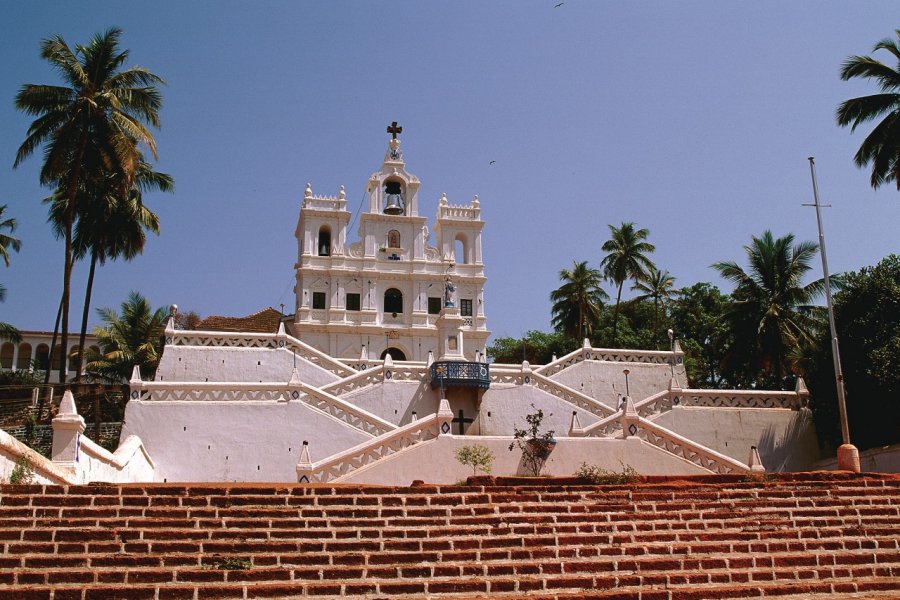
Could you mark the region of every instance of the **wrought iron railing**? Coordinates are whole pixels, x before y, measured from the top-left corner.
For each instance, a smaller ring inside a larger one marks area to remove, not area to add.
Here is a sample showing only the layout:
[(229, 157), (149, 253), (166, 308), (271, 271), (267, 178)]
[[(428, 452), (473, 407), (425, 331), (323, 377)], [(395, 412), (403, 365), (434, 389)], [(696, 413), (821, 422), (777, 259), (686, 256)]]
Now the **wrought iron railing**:
[(486, 389), (490, 387), (490, 368), (489, 363), (461, 361), (438, 361), (431, 364), (431, 389), (442, 387), (474, 387)]

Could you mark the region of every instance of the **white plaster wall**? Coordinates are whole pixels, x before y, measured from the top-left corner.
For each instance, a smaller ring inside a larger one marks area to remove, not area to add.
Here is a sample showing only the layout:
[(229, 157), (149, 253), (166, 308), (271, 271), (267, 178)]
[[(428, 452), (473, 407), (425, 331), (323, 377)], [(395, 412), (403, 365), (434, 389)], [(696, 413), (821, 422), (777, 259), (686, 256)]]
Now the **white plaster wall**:
[(76, 469), (75, 479), (79, 483), (102, 482), (116, 483), (133, 482), (149, 482), (154, 481), (154, 465), (140, 439), (136, 436), (130, 436), (122, 442), (115, 452), (111, 453), (88, 438), (82, 435), (80, 439), (80, 449)]
[(127, 404), (122, 436), (138, 434), (157, 467), (155, 481), (245, 481), (296, 482), (296, 468), (303, 440), (309, 440), (312, 462), (320, 460), (372, 437), (301, 402), (198, 402), (132, 401)]
[[(444, 435), (425, 443), (415, 445), (350, 474), (342, 483), (376, 483), (386, 485), (408, 485), (416, 479), (431, 483), (454, 483), (472, 475), (471, 467), (461, 465), (455, 458), (455, 450), (466, 445), (482, 444), (490, 448), (495, 457), (491, 474), (501, 476), (524, 474), (520, 465), (521, 451), (508, 449), (510, 438)], [(710, 474), (707, 470), (667, 453), (639, 439), (561, 438), (542, 471), (543, 475), (572, 476), (583, 462), (621, 473), (624, 465), (628, 465), (645, 475), (675, 475)]]
[[(286, 349), (210, 347), (184, 346), (166, 346), (156, 376), (156, 381), (237, 382), (286, 382), (290, 380), (294, 362), (294, 354)], [(298, 356), (295, 361), (302, 382), (319, 387), (337, 380), (336, 375)]]
[(675, 407), (669, 412), (661, 415), (654, 421), (659, 425), (720, 453), (746, 464), (748, 460), (751, 446), (757, 446), (764, 466), (770, 472), (809, 470), (818, 458), (819, 453), (814, 425), (807, 410), (701, 407)]
[[(630, 371), (628, 381), (628, 390), (632, 398), (636, 402), (668, 388), (671, 376), (671, 367), (665, 364), (612, 362), (610, 361), (581, 361), (555, 374), (551, 378), (589, 396), (594, 398), (612, 408), (617, 408), (617, 395), (625, 395), (626, 389), (623, 371), (626, 367)], [(682, 366), (676, 366), (676, 373), (682, 386), (686, 386), (686, 378)]]
[(413, 410), (419, 418), (436, 413), (439, 405), (438, 393), (431, 390), (429, 385), (424, 382), (400, 381), (386, 380), (382, 383), (373, 385), (342, 395), (341, 399), (349, 402), (396, 425), (403, 425), (411, 422)]
[(535, 408), (545, 411), (542, 431), (554, 430), (557, 437), (569, 435), (573, 411), (577, 412), (581, 426), (584, 427), (597, 421), (599, 417), (532, 386), (506, 386), (502, 385), (494, 385), (483, 393), (478, 421), (482, 435), (492, 435), (511, 436), (515, 427), (525, 428), (527, 424), (524, 418), (526, 414), (535, 412)]

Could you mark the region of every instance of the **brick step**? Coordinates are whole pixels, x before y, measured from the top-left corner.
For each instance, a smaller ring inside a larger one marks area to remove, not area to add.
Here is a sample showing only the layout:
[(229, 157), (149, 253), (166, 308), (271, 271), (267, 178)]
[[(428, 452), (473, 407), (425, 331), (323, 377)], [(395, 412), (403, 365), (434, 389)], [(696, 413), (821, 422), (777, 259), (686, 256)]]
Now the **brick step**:
[(15, 590), (0, 589), (0, 600), (14, 598), (18, 600), (43, 599), (65, 600), (70, 598), (131, 600), (165, 598), (216, 598), (222, 600), (233, 598), (281, 598), (286, 600), (311, 596), (340, 596), (350, 598), (370, 598), (374, 595), (391, 598), (404, 597), (409, 599), (426, 598), (439, 594), (452, 594), (457, 598), (512, 598), (526, 594), (534, 600), (589, 598), (654, 598), (674, 600), (790, 596), (835, 598), (837, 594), (881, 594), (888, 595), (900, 591), (900, 578), (891, 575), (836, 578), (830, 581), (800, 580), (784, 572), (785, 577), (741, 582), (711, 581), (711, 577), (696, 573), (675, 577), (672, 582), (650, 583), (637, 576), (589, 575), (548, 578), (531, 577), (486, 579), (482, 578), (413, 580), (402, 582), (378, 579), (340, 582), (278, 581), (259, 580), (247, 575), (252, 572), (228, 571), (234, 579), (228, 582), (154, 582), (98, 584), (83, 583), (66, 585), (22, 586)]

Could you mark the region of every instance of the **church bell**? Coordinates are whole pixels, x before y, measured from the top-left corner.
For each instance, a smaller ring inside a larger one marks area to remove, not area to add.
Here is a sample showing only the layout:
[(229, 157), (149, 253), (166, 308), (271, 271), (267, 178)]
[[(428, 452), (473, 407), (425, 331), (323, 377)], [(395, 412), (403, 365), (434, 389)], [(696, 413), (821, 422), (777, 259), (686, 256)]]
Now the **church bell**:
[(385, 205), (383, 211), (384, 214), (393, 215), (399, 215), (404, 214), (405, 210), (402, 197), (402, 189), (400, 183), (395, 181), (388, 181), (385, 185)]

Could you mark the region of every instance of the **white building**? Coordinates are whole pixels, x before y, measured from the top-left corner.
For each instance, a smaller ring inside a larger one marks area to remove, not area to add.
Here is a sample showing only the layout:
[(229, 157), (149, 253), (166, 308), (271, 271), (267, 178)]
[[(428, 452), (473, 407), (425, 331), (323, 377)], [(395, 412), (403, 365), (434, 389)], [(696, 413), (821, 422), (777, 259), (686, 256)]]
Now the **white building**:
[(291, 327), (292, 334), (331, 356), (349, 359), (360, 358), (364, 346), (367, 357), (382, 358), (389, 352), (394, 360), (425, 361), (431, 352), (434, 356), (463, 356), (471, 360), (484, 351), (488, 337), (483, 292), (486, 279), (482, 257), (482, 222), (478, 196), (465, 206), (451, 205), (445, 195), (441, 195), (433, 232), (429, 230), (427, 219), (419, 214), (419, 178), (407, 172), (396, 129), (380, 169), (371, 175), (366, 186), (368, 205), (360, 216), (356, 241), (352, 241), (348, 229), (351, 218), (342, 186), (338, 197), (315, 196), (307, 183), (295, 234), (299, 245), (296, 267), (296, 320)]

